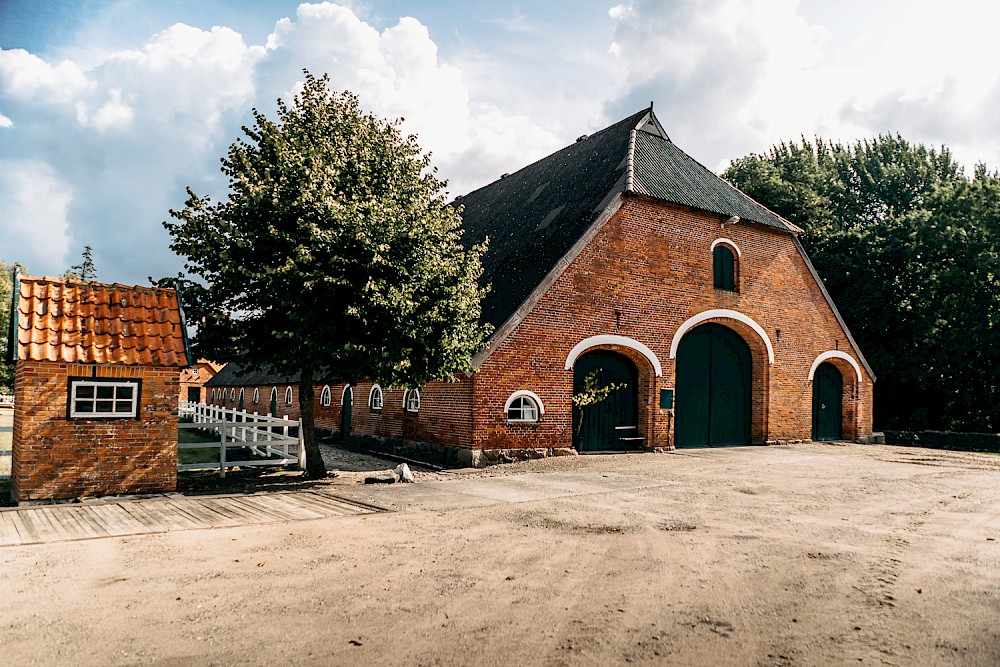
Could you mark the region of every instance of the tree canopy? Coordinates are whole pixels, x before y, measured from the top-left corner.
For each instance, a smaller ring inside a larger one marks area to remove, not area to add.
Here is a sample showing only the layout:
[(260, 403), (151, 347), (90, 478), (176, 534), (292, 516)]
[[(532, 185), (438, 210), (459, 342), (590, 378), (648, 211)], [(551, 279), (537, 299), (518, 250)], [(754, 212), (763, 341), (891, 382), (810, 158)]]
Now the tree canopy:
[(67, 280), (78, 280), (88, 282), (97, 281), (97, 272), (93, 257), (92, 246), (86, 245), (82, 253), (81, 263), (70, 267), (67, 271), (63, 273), (60, 277)]
[(818, 140), (782, 143), (765, 155), (750, 155), (733, 162), (723, 176), (743, 191), (804, 229), (802, 240), (834, 300), (878, 377), (875, 387), (875, 427), (993, 431), (1000, 429), (1000, 413), (994, 369), (1000, 359), (1000, 256), (1000, 178), (980, 164), (969, 179), (945, 147), (935, 149), (909, 143), (899, 136), (883, 135), (848, 145)]
[(14, 391), (14, 377), (15, 365), (6, 363), (6, 353), (10, 329), (10, 321), (12, 302), (12, 293), (14, 272), (15, 268), (24, 274), (24, 269), (19, 264), (0, 261), (0, 339), (3, 343), (3, 353), (0, 357), (0, 392), (7, 393)]
[(443, 187), (413, 135), (403, 137), (398, 124), (362, 112), (356, 95), (329, 91), (327, 76), (316, 78), (307, 72), (304, 87), (289, 106), (279, 100), (277, 122), (253, 109), (254, 126), (242, 128), (246, 136), (233, 143), (221, 164), (231, 187), (226, 201), (214, 202), (189, 190), (185, 209), (169, 212), (176, 221), (163, 223), (172, 237), (171, 248), (186, 258), (185, 269), (195, 280), (185, 285), (185, 302), (199, 327), (195, 339), (196, 356), (237, 361), (245, 368), (299, 377), (309, 476), (324, 473), (313, 435), (312, 380), (322, 375), (353, 383), (367, 377), (392, 386), (417, 386), (432, 380), (451, 380), (456, 372), (472, 370), (471, 361), (488, 332), (479, 322), (482, 289), (478, 285), (483, 247), (464, 248), (459, 212), (447, 204)]

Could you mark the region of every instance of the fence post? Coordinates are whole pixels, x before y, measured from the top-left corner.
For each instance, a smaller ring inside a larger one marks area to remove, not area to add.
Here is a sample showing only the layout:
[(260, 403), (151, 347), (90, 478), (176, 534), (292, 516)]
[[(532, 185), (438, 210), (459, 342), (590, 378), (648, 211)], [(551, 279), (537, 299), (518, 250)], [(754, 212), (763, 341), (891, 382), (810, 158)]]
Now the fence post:
[(221, 434), (220, 438), (220, 478), (225, 478), (226, 460), (226, 450), (227, 432), (225, 416), (225, 411), (223, 410), (222, 418), (220, 421), (222, 422), (220, 430)]
[[(302, 422), (301, 417), (298, 422), (298, 448), (299, 470), (306, 470), (306, 453), (304, 445), (304, 440)], [(287, 460), (288, 454), (287, 450), (288, 448), (287, 439), (284, 445), (285, 451), (285, 457)], [(286, 434), (287, 432), (287, 426), (286, 428)]]

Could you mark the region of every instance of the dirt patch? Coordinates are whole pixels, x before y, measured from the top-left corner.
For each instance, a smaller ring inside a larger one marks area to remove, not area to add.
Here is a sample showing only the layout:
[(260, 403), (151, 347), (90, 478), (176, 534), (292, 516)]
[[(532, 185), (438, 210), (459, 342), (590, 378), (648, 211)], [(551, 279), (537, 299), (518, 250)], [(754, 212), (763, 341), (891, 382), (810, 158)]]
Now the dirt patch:
[[(340, 463), (336, 478), (309, 483), (336, 486), (338, 494), (397, 510), (385, 514), (0, 549), (0, 618), (5, 663), (144, 664), (585, 665), (598, 664), (745, 665), (1000, 665), (1000, 458), (977, 454), (904, 450), (890, 447), (809, 444), (780, 447), (548, 459), (459, 474), (415, 470), (418, 483), (365, 486), (357, 480), (396, 463), (335, 450), (325, 454)], [(299, 484), (296, 473), (271, 472), (241, 483)]]

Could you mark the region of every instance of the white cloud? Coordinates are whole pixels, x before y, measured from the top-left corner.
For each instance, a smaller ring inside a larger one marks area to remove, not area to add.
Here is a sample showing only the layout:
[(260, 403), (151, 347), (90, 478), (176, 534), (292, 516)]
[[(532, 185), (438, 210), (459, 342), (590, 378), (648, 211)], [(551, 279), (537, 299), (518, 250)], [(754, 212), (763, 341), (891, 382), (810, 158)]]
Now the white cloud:
[(0, 161), (0, 199), (4, 204), (4, 215), (0, 217), (0, 237), (5, 238), (5, 246), (16, 247), (19, 255), (11, 258), (20, 260), (33, 272), (45, 272), (51, 264), (46, 258), (55, 258), (58, 266), (65, 263), (69, 247), (67, 211), (73, 196), (71, 187), (60, 179), (50, 166), (41, 161), (35, 160), (13, 161)]
[(443, 61), (426, 27), (414, 18), (403, 18), (381, 31), (362, 21), (352, 9), (331, 3), (299, 5), (295, 17), (278, 20), (264, 45), (246, 44), (240, 34), (224, 26), (205, 30), (178, 23), (155, 34), (138, 47), (107, 54), (87, 65), (66, 61), (53, 65), (23, 50), (0, 51), (0, 126), (5, 126), (5, 161), (0, 164), (0, 210), (17, 210), (3, 222), (33, 241), (6, 251), (35, 270), (56, 274), (67, 267), (67, 251), (74, 256), (85, 245), (93, 245), (102, 279), (129, 281), (175, 272), (181, 263), (167, 250), (168, 238), (159, 223), (184, 204), (184, 185), (219, 199), (228, 185), (217, 164), (229, 144), (241, 136), (240, 126), (248, 123), (251, 106), (272, 116), (276, 97), (290, 98), (301, 82), (303, 67), (317, 74), (330, 73), (334, 88), (355, 91), (366, 108), (384, 117), (405, 117), (404, 130), (418, 134), (422, 148), (431, 151), (442, 176), (454, 178), (448, 190), (457, 195), (525, 164), (525, 154), (540, 157), (560, 144), (526, 115), (506, 112), (491, 102), (473, 102), (461, 70)]
[(1000, 71), (993, 66), (1000, 58), (1000, 42), (991, 35), (1000, 20), (1000, 5), (964, 0), (953, 3), (914, 0), (907, 2), (865, 3), (837, 10), (858, 12), (856, 19), (823, 25), (833, 11), (809, 21), (799, 0), (698, 0), (680, 3), (666, 0), (636, 0), (611, 10), (617, 24), (610, 53), (617, 59), (622, 86), (609, 107), (609, 115), (621, 116), (655, 99), (657, 113), (680, 146), (715, 170), (749, 151), (764, 151), (774, 142), (819, 134), (827, 138), (849, 141), (897, 130), (910, 140), (933, 144), (948, 143), (966, 164), (980, 160), (1000, 162), (1000, 119), (993, 109), (1000, 93)]

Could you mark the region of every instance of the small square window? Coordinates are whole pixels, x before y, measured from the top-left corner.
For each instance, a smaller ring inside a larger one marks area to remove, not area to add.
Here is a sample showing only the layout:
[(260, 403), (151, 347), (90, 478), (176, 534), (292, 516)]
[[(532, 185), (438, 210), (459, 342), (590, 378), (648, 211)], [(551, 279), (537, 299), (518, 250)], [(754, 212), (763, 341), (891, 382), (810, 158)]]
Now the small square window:
[(108, 380), (93, 378), (71, 378), (69, 385), (69, 418), (137, 418), (139, 409), (140, 380)]

